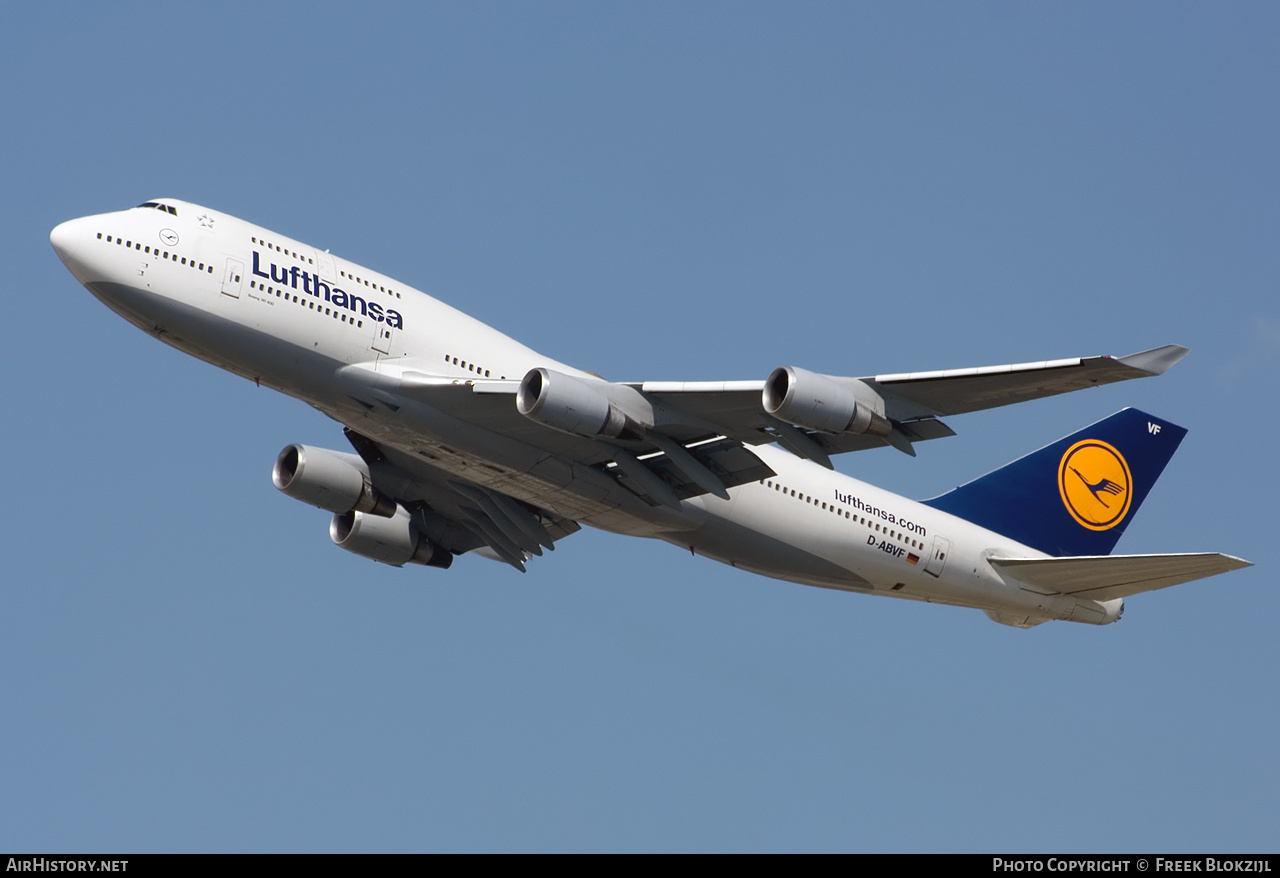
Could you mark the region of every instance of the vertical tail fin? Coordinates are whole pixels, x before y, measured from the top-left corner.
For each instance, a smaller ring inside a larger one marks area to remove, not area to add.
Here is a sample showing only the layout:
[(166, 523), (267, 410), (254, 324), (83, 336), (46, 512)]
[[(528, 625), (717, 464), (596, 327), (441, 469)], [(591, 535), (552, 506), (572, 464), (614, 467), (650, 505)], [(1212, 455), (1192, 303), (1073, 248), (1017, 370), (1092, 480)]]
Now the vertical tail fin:
[(924, 504), (962, 518), (1054, 556), (1109, 554), (1187, 433), (1185, 429), (1130, 407)]

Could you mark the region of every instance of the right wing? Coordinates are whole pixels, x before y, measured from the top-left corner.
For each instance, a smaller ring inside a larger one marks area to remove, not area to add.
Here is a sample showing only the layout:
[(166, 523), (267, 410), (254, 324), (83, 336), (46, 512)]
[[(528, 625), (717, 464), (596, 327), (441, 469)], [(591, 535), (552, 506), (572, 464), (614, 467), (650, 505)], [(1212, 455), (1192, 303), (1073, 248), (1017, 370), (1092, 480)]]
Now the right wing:
[[(770, 426), (759, 398), (770, 382), (783, 380), (782, 371), (790, 384), (799, 386), (810, 376), (845, 384), (860, 383), (883, 399), (884, 417), (901, 423), (992, 408), (1120, 381), (1162, 374), (1190, 352), (1181, 345), (1167, 345), (1122, 357), (1099, 356), (973, 368), (878, 375), (858, 378), (821, 375), (787, 367), (775, 371), (768, 381), (706, 382), (646, 382), (634, 385), (672, 405), (727, 427), (732, 433), (743, 434)], [(825, 382), (814, 382), (808, 396), (816, 394)]]
[(979, 368), (881, 375), (866, 381), (886, 396), (890, 417), (901, 418), (959, 414), (1011, 404), (1120, 381), (1162, 374), (1188, 354), (1189, 349), (1179, 345), (1164, 346), (1118, 358), (1102, 356)]
[(954, 434), (938, 417), (1014, 403), (1088, 387), (1163, 373), (1189, 351), (1175, 344), (1119, 358), (1091, 357), (970, 369), (880, 375), (862, 378), (823, 375), (795, 367), (779, 367), (764, 381), (702, 382), (609, 382), (584, 372), (568, 373), (545, 367), (532, 369), (520, 380), (443, 377), (409, 360), (351, 365), (338, 372), (350, 396), (368, 407), (385, 406), (395, 410), (408, 398), (480, 429), (479, 436), (498, 436), (573, 464), (597, 469), (652, 505), (676, 506), (684, 498), (709, 493), (726, 498), (728, 488), (774, 474), (749, 448), (775, 441), (795, 454), (831, 468), (830, 455), (889, 445), (914, 456), (913, 443)]
[[(1130, 379), (1160, 375), (1190, 352), (1181, 345), (1168, 345), (1118, 358), (1102, 356), (952, 370), (877, 375), (873, 377), (852, 378), (824, 375), (793, 367), (779, 368), (764, 382), (647, 382), (631, 385), (672, 411), (683, 413), (689, 422), (715, 424), (723, 434), (752, 445), (775, 441), (799, 455), (830, 466), (828, 455), (890, 445), (913, 455), (912, 443), (955, 434), (938, 416), (968, 413)], [(861, 405), (866, 415), (856, 413)]]

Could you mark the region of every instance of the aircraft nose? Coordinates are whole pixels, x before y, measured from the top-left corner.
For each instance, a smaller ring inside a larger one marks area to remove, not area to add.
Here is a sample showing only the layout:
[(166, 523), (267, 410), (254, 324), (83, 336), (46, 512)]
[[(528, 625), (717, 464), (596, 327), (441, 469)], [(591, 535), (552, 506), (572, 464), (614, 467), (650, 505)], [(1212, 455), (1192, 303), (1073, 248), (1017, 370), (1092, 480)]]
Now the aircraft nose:
[(50, 234), (50, 241), (59, 258), (70, 268), (81, 239), (82, 227), (78, 220), (71, 220), (60, 224), (54, 228)]

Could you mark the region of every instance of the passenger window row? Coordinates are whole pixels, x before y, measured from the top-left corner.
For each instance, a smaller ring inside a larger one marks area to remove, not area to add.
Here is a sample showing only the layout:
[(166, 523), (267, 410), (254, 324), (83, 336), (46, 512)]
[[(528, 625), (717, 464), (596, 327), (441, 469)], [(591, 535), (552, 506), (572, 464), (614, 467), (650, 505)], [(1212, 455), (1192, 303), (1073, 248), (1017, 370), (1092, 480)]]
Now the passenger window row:
[(97, 239), (104, 240), (108, 243), (114, 243), (127, 249), (133, 249), (146, 254), (173, 261), (185, 266), (211, 274), (213, 273), (213, 266), (182, 256), (155, 248), (115, 236), (98, 232)]
[[(485, 369), (473, 363), (469, 363), (464, 360), (460, 361), (458, 357), (446, 353), (444, 356), (444, 361), (468, 370), (486, 378), (491, 377), (490, 369)], [(500, 376), (500, 380), (505, 380), (507, 376)]]
[(368, 287), (382, 291), (396, 298), (402, 298), (401, 294), (394, 290), (370, 281), (365, 278), (358, 277), (341, 270), (340, 275)]
[[(251, 236), (252, 243), (290, 256), (303, 262), (314, 265), (314, 260), (295, 251), (271, 242)], [(398, 299), (402, 298), (401, 294), (393, 289), (361, 277), (348, 273), (344, 270), (340, 270), (339, 274), (343, 277), (361, 284), (372, 289), (378, 290)]]
[(256, 244), (292, 257), (298, 260), (313, 265), (315, 260), (297, 252), (273, 243), (268, 242), (255, 236), (251, 236), (251, 241)]
[(783, 486), (779, 483), (769, 480), (761, 480), (760, 484), (770, 487), (786, 496), (790, 496), (826, 511), (830, 511), (838, 517), (842, 516), (854, 523), (862, 525), (873, 531), (884, 535), (891, 539), (899, 540), (916, 549), (923, 549), (923, 543), (905, 534), (880, 523), (855, 514), (850, 510), (837, 507), (834, 503), (821, 502), (811, 496)]
[(288, 302), (296, 303), (315, 311), (323, 313), (343, 322), (359, 328), (363, 327), (363, 320), (347, 315), (343, 309), (321, 305), (317, 301), (306, 295), (300, 297), (287, 290), (264, 284), (260, 284), (254, 280), (250, 280), (250, 287)]

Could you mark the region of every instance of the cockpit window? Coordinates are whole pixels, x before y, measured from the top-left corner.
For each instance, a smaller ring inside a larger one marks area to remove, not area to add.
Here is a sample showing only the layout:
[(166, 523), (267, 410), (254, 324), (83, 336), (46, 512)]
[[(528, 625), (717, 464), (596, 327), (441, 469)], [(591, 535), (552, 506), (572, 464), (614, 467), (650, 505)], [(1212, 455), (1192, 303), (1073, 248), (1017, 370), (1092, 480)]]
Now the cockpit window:
[(137, 206), (139, 208), (152, 208), (167, 212), (172, 215), (177, 216), (177, 211), (175, 207), (154, 202), (146, 202)]

